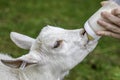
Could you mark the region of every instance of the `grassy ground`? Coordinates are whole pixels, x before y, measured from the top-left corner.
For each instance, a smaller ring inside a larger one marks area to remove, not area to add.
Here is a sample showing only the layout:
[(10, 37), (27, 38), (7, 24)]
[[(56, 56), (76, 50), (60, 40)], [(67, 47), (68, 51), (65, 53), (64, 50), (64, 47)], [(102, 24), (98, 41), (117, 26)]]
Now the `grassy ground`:
[[(0, 51), (4, 53), (8, 53), (14, 57), (17, 57), (27, 53), (28, 51), (23, 50), (15, 46), (12, 42), (9, 37), (9, 33), (12, 31), (15, 31), (24, 34), (28, 35), (35, 38), (39, 33), (42, 27), (43, 28), (47, 24), (55, 26), (59, 26), (63, 28), (70, 29), (74, 29), (83, 27), (84, 22), (98, 9), (100, 8), (100, 6), (99, 2), (103, 0), (0, 0)], [(120, 80), (120, 54), (120, 40), (115, 39), (107, 37), (103, 37), (99, 42), (99, 44), (95, 50), (88, 56), (87, 57), (82, 63), (75, 67), (65, 79), (66, 80)]]

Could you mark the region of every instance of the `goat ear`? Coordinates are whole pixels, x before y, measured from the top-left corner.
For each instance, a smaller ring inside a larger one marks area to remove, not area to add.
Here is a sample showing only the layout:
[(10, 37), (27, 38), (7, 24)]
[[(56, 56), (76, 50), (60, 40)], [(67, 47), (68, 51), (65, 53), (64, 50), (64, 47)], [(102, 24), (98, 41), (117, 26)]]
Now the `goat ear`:
[(29, 62), (22, 60), (1, 60), (2, 63), (9, 67), (14, 68), (18, 68), (23, 69), (28, 66), (34, 64), (36, 64), (36, 62)]
[(32, 43), (36, 40), (32, 38), (21, 34), (15, 32), (11, 32), (10, 37), (13, 42), (19, 47), (23, 49), (30, 49), (32, 45)]
[(39, 61), (30, 55), (25, 55), (27, 56), (23, 56), (19, 58), (10, 60), (1, 60), (2, 63), (7, 66), (13, 68), (18, 68), (23, 69), (28, 66), (33, 64), (37, 64), (38, 62)]

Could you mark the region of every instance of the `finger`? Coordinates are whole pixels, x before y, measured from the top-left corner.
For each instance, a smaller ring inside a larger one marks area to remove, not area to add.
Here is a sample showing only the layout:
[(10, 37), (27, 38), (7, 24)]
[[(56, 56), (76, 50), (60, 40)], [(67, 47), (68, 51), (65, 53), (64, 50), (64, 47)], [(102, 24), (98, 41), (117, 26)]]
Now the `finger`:
[(101, 4), (103, 6), (109, 3), (109, 1), (102, 1)]
[(120, 6), (119, 8), (113, 9), (111, 12), (112, 14), (118, 17), (120, 17)]
[(101, 26), (107, 30), (111, 31), (115, 33), (119, 33), (120, 35), (120, 28), (119, 28), (115, 25), (102, 20), (98, 20), (98, 22), (97, 23)]
[(98, 30), (97, 35), (102, 36), (108, 36), (120, 39), (120, 34), (113, 33), (109, 31), (99, 31)]
[(114, 8), (111, 12), (111, 14), (116, 16), (115, 11), (115, 10)]
[(107, 12), (102, 12), (101, 15), (103, 18), (119, 26), (120, 26), (120, 18), (117, 17)]

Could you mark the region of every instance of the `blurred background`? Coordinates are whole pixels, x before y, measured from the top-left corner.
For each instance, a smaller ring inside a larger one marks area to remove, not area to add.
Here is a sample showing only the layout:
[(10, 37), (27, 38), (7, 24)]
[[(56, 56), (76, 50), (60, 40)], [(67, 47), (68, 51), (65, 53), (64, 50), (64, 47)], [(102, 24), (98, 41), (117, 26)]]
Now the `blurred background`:
[[(14, 57), (18, 57), (22, 55), (27, 53), (29, 51), (18, 48), (10, 39), (9, 35), (11, 31), (19, 32), (20, 33), (36, 38), (42, 28), (47, 25), (58, 26), (67, 29), (77, 29), (83, 27), (84, 24), (87, 19), (95, 12), (101, 7), (100, 2), (103, 0), (0, 0), (0, 52), (2, 53), (6, 53)], [(83, 60), (83, 62), (70, 71), (70, 74), (63, 80), (120, 80), (120, 40), (108, 37), (102, 37), (96, 49)]]

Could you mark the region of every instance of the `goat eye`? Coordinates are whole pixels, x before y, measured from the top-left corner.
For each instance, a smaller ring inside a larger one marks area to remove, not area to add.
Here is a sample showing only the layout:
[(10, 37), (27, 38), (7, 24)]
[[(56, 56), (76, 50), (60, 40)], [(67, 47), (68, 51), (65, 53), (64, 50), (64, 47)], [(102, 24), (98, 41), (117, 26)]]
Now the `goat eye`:
[(53, 48), (58, 48), (61, 44), (63, 41), (64, 40), (60, 40), (56, 41), (56, 42)]

